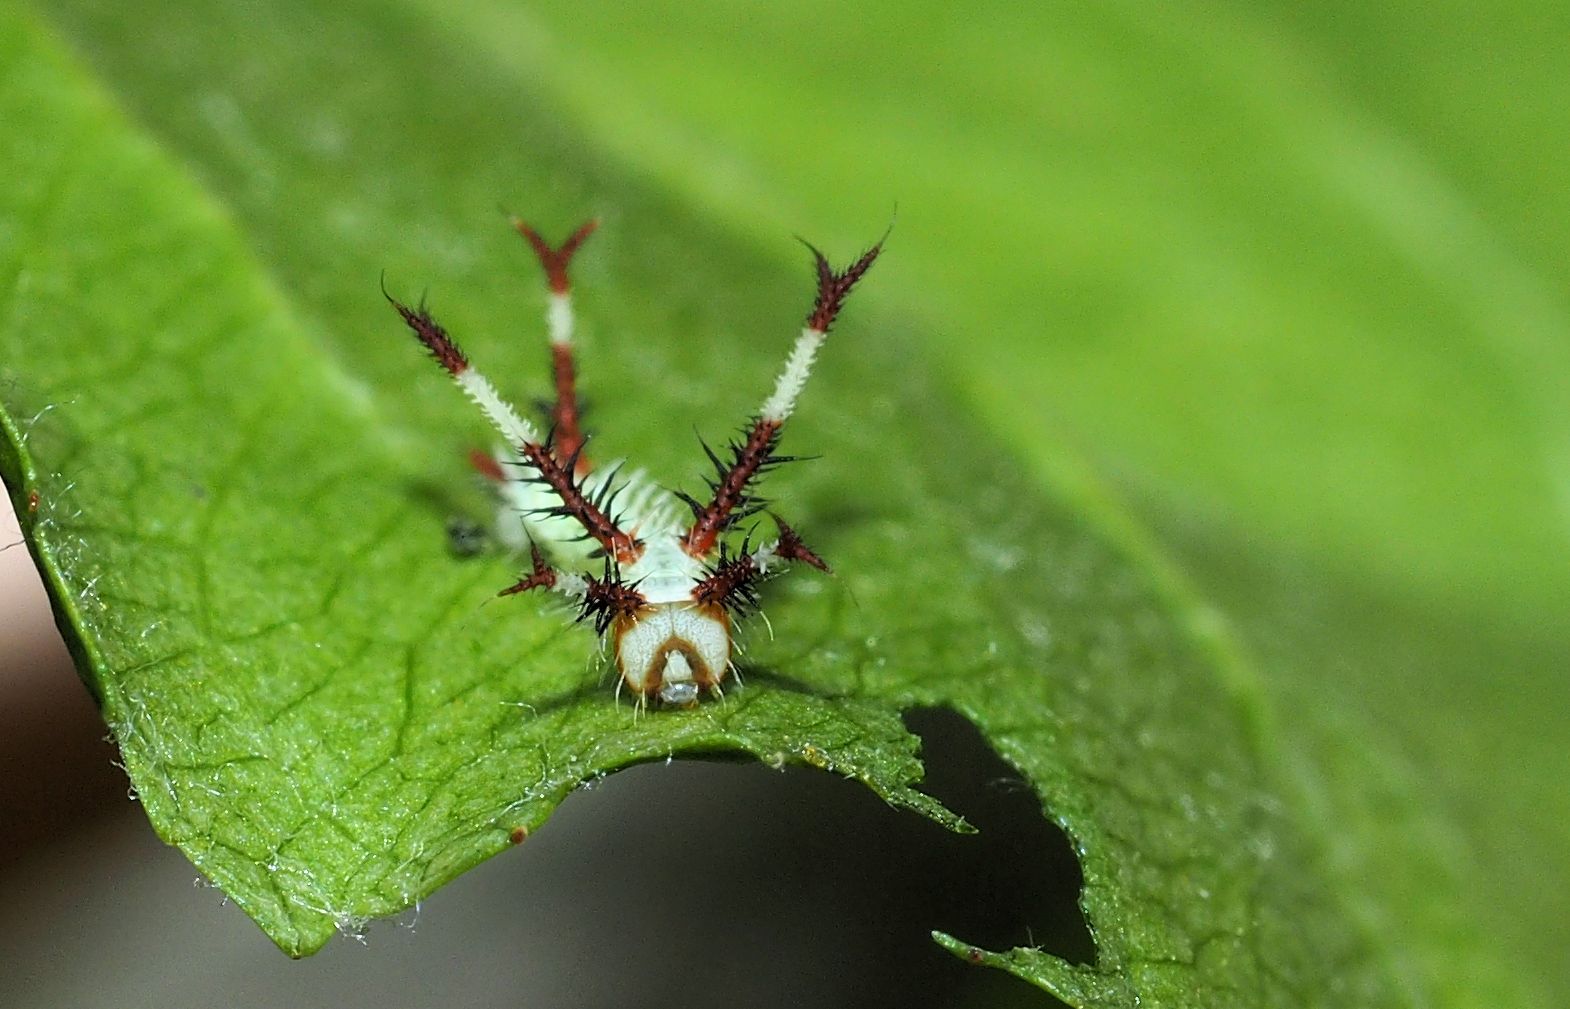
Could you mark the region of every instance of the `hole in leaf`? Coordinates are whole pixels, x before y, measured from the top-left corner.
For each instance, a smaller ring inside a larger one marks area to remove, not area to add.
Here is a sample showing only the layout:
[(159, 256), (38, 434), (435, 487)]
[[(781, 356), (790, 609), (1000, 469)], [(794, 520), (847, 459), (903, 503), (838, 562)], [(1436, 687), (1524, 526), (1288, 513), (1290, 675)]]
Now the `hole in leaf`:
[[(967, 965), (934, 945), (929, 934), (934, 927), (993, 949), (1033, 944), (1073, 962), (1091, 962), (1096, 952), (1077, 903), (1083, 881), (1065, 834), (1045, 818), (1033, 790), (999, 758), (969, 721), (946, 709), (925, 709), (908, 714), (906, 723), (922, 737), (927, 790), (967, 817), (981, 833), (957, 836), (915, 814), (888, 807), (859, 783), (800, 767), (777, 772), (755, 763), (686, 762), (633, 767), (594, 785), (592, 797), (576, 795), (513, 857), (512, 900), (561, 924), (549, 955), (567, 957), (555, 967), (578, 980), (573, 999), (581, 1005), (714, 1006), (852, 1005), (857, 1006), (1058, 1005), (1049, 995), (1001, 972)], [(442, 915), (466, 913), (447, 902)]]
[(1074, 964), (1092, 964), (1096, 948), (1077, 900), (1084, 885), (1081, 868), (1067, 835), (1043, 815), (1039, 799), (1027, 781), (1001, 759), (969, 720), (947, 708), (924, 708), (905, 714), (906, 727), (922, 738), (922, 759), (927, 774), (920, 788), (966, 818), (980, 833), (969, 836), (946, 835), (929, 843), (952, 869), (961, 869), (963, 874), (947, 873), (932, 897), (934, 926), (975, 945), (997, 950), (1023, 945), (1037, 946)]

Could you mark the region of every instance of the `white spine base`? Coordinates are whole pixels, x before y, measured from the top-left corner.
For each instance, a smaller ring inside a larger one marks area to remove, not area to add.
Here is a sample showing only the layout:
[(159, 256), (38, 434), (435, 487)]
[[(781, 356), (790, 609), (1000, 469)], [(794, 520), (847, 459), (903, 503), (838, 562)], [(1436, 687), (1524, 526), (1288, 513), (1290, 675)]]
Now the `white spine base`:
[(537, 444), (540, 440), (538, 433), (532, 424), (520, 417), (511, 405), (502, 399), (488, 379), (471, 366), (454, 376), (455, 381), (466, 395), (480, 407), (490, 422), (503, 437), (510, 446), (516, 447), (526, 443)]
[(769, 398), (764, 401), (759, 413), (763, 420), (781, 423), (789, 417), (809, 377), (817, 353), (826, 337), (825, 332), (805, 327), (798, 338)]
[(570, 292), (557, 293), (553, 292), (549, 296), (546, 314), (547, 327), (551, 344), (561, 346), (568, 346), (572, 344), (574, 335), (574, 316)]

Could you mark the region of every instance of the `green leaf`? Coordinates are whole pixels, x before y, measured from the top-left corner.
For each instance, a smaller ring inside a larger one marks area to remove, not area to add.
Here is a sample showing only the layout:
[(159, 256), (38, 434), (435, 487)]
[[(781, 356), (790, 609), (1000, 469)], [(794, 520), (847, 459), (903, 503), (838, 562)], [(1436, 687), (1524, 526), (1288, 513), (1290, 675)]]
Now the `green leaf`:
[[(582, 266), (586, 382), (597, 394), (601, 451), (633, 457), (670, 484), (696, 476), (693, 428), (723, 433), (765, 388), (803, 307), (810, 278), (780, 239), (745, 240), (703, 224), (699, 203), (607, 155), (596, 134), (566, 124), (522, 69), (437, 19), (358, 4), (274, 3), (261, 21), (223, 4), (200, 5), (177, 23), (137, 4), (59, 4), (51, 27), (11, 8), (0, 13), (0, 170), (0, 268), (5, 269), (2, 469), (85, 675), (98, 694), (152, 822), (292, 955), (314, 951), (337, 929), (399, 910), (540, 823), (574, 786), (634, 761), (726, 751), (826, 767), (956, 828), (960, 823), (913, 787), (921, 773), (899, 711), (939, 703), (963, 713), (1028, 780), (1080, 852), (1098, 961), (1086, 968), (1028, 949), (977, 955), (1082, 1005), (1411, 1004), (1388, 935), (1379, 935), (1331, 854), (1333, 824), (1316, 819), (1258, 682), (1215, 623), (1132, 534), (1126, 518), (1091, 494), (1044, 487), (938, 378), (910, 315), (859, 308), (838, 331), (787, 444), (824, 458), (775, 478), (777, 500), (843, 572), (831, 582), (796, 576), (773, 587), (774, 639), (753, 635), (747, 685), (722, 704), (634, 719), (595, 679), (590, 635), (526, 601), (482, 605), (511, 578), (511, 560), (451, 558), (443, 520), (484, 507), (466, 485), (460, 450), (485, 436), (473, 413), (413, 349), (375, 290), (382, 267), (394, 285), (429, 286), (446, 323), (520, 398), (539, 385), (532, 273), (493, 209), (498, 199), (562, 227), (593, 210), (608, 221)], [(829, 237), (845, 246), (878, 233), (881, 205)], [(893, 257), (868, 283), (912, 287)]]

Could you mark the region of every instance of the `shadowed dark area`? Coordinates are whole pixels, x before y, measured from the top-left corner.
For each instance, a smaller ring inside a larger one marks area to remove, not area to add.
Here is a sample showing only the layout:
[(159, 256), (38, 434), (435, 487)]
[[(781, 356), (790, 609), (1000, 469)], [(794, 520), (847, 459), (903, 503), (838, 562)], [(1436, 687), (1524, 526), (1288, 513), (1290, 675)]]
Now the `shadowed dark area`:
[[(598, 803), (635, 788), (649, 804), (589, 841), (581, 898), (621, 947), (617, 963), (606, 965), (598, 982), (623, 978), (602, 1001), (582, 992), (584, 1005), (709, 1006), (791, 1006), (814, 1004), (878, 1007), (981, 1005), (1055, 1006), (1056, 1000), (1016, 979), (962, 963), (930, 942), (934, 927), (993, 949), (1033, 944), (1076, 962), (1092, 962), (1095, 949), (1077, 902), (1083, 878), (1064, 833), (1044, 818), (1031, 788), (993, 752), (969, 721), (945, 709), (924, 709), (907, 715), (908, 725), (922, 736), (928, 790), (973, 822), (979, 834), (955, 835), (916, 815), (887, 807), (856, 782), (797, 767), (779, 773), (753, 763), (699, 762), (640, 766), (607, 779), (594, 803), (571, 799), (562, 813), (597, 815)], [(549, 824), (528, 845), (547, 842)], [(691, 972), (672, 969), (672, 959), (689, 964)]]
[(1073, 963), (1092, 964), (1097, 951), (1077, 899), (1084, 884), (1080, 865), (1064, 832), (1045, 817), (1032, 787), (999, 757), (969, 720), (944, 707), (913, 710), (905, 715), (906, 726), (921, 737), (926, 777), (921, 787), (978, 828), (978, 834), (966, 837), (946, 833), (928, 842), (954, 868), (963, 869), (963, 874), (946, 873), (930, 902), (938, 918), (932, 926), (991, 950), (1023, 945), (1037, 946)]

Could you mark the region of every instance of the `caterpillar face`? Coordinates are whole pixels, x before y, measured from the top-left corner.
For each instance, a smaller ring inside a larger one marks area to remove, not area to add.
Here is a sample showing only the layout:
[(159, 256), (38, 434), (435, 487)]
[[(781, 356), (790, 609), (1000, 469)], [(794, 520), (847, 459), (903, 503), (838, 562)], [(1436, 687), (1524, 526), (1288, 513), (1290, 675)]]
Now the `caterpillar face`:
[(638, 698), (656, 695), (667, 704), (683, 705), (695, 702), (701, 690), (716, 690), (730, 665), (731, 643), (729, 621), (723, 608), (689, 601), (650, 605), (637, 612), (617, 617), (611, 627), (616, 665), (623, 680)]

